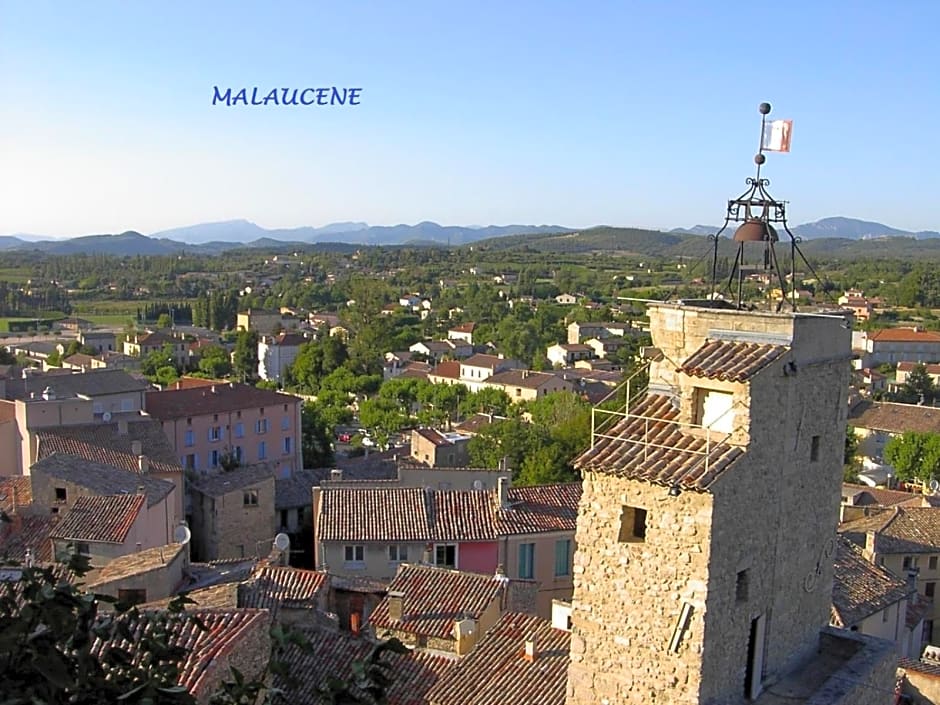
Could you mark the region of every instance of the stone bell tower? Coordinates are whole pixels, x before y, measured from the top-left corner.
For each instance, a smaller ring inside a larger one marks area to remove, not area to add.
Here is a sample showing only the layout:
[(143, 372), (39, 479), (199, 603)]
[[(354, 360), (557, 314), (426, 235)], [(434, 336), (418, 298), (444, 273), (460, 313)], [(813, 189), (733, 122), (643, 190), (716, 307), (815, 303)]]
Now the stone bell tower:
[[(594, 412), (592, 446), (576, 460), (584, 479), (577, 529), (568, 705), (639, 703), (729, 704), (755, 701), (764, 690), (816, 654), (829, 621), (851, 351), (851, 315), (837, 310), (809, 313), (781, 310), (788, 285), (777, 263), (775, 221), (789, 234), (781, 204), (769, 198), (760, 171), (762, 152), (752, 190), (729, 203), (729, 221), (742, 221), (733, 238), (739, 253), (729, 286), (744, 259), (744, 247), (765, 247), (764, 262), (778, 282), (781, 305), (766, 311), (746, 310), (741, 282), (730, 302), (720, 298), (713, 276), (713, 297), (699, 302), (650, 304), (652, 342), (649, 391), (626, 409)], [(795, 276), (796, 239), (791, 237), (791, 287)]]
[(655, 356), (648, 396), (627, 412), (596, 412), (592, 447), (577, 460), (585, 481), (578, 521), (568, 703), (743, 703), (759, 696), (765, 683), (790, 670), (819, 648), (820, 630), (829, 623), (835, 530), (838, 518), (850, 353), (850, 326), (842, 316), (741, 311), (663, 303), (649, 308)]

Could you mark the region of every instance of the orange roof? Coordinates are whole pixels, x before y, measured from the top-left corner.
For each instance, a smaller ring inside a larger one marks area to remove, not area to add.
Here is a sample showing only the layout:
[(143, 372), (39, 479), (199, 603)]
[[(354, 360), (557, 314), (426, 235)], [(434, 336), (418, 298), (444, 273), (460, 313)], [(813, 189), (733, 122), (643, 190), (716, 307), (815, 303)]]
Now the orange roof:
[(906, 342), (929, 343), (936, 343), (940, 344), (940, 333), (929, 331), (925, 331), (912, 328), (893, 328), (870, 332), (867, 337), (870, 341), (882, 343), (902, 343)]

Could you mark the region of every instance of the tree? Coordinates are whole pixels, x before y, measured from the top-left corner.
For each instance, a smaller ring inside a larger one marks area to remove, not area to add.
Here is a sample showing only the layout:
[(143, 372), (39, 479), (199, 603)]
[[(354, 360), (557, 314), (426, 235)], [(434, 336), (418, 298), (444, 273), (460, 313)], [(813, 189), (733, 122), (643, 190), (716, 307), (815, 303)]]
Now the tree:
[(175, 360), (172, 346), (166, 342), (161, 349), (152, 351), (142, 358), (141, 363), (141, 372), (151, 380), (156, 381), (160, 370), (164, 368), (163, 379), (167, 378), (168, 372), (164, 369), (171, 366), (176, 374)]
[(502, 416), (508, 415), (512, 402), (510, 398), (503, 390), (492, 387), (484, 387), (478, 391), (470, 393), (460, 403), (460, 412), (466, 416), (476, 413), (484, 413)]
[(210, 378), (216, 379), (224, 377), (231, 373), (232, 369), (232, 365), (229, 355), (224, 348), (218, 345), (210, 345), (201, 349), (198, 367), (200, 372)]
[(171, 317), (168, 313), (161, 313), (157, 320), (157, 326), (160, 328), (170, 328), (173, 324)]
[(301, 437), (302, 455), (304, 467), (328, 467), (333, 463), (332, 430), (328, 425), (318, 405), (313, 402), (305, 402), (302, 407), (301, 420)]
[(932, 377), (928, 374), (926, 366), (922, 363), (917, 363), (913, 368), (898, 393), (898, 400), (909, 403), (932, 404), (936, 397), (937, 393)]
[(892, 437), (884, 447), (884, 457), (894, 468), (898, 479), (902, 481), (910, 481), (914, 480), (927, 483), (935, 477), (940, 478), (940, 435), (931, 433), (911, 432), (906, 432), (902, 435)]
[(239, 331), (236, 336), (236, 341), (232, 359), (233, 372), (243, 381), (253, 380), (257, 377), (258, 365), (258, 333), (254, 331)]

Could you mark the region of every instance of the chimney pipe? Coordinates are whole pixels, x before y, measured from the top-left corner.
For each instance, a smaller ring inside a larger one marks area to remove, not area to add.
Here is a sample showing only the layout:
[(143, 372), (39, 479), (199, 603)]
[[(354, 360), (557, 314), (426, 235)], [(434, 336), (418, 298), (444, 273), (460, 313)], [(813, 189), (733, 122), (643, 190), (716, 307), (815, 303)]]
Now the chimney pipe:
[(533, 662), (537, 660), (537, 655), (535, 639), (535, 635), (530, 633), (526, 638), (524, 644), (524, 651), (523, 658), (529, 662)]
[(497, 485), (497, 497), (500, 508), (504, 508), (509, 505), (508, 492), (510, 481), (509, 477), (499, 477)]
[(332, 468), (330, 474), (330, 481), (343, 481), (343, 470), (339, 468)]
[(145, 474), (149, 472), (149, 460), (147, 456), (143, 455), (138, 455), (138, 469), (141, 474)]
[(388, 604), (388, 612), (390, 620), (395, 621), (400, 621), (403, 617), (403, 608), (404, 592), (398, 591), (390, 591), (387, 596)]

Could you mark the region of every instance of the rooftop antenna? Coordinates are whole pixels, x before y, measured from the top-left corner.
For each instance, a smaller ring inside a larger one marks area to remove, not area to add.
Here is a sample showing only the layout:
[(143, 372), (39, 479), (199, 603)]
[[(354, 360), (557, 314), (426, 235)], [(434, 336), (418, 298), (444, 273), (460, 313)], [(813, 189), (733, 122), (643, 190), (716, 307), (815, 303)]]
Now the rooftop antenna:
[[(772, 105), (765, 102), (759, 105), (761, 120), (759, 148), (754, 158), (756, 175), (745, 180), (749, 188), (738, 197), (729, 200), (723, 226), (716, 234), (709, 236), (713, 243), (711, 300), (722, 298), (726, 292), (735, 302), (738, 309), (744, 308), (743, 285), (748, 269), (745, 263), (745, 244), (758, 242), (763, 248), (761, 265), (768, 283), (775, 277), (782, 295), (776, 306), (778, 313), (787, 301), (787, 288), (786, 277), (790, 278), (790, 306), (796, 311), (796, 260), (798, 255), (809, 270), (816, 274), (798, 246), (800, 239), (791, 232), (787, 223), (786, 202), (774, 199), (768, 191), (770, 180), (760, 175), (766, 160), (765, 151), (789, 152), (792, 132), (792, 120), (767, 120)], [(740, 223), (731, 238), (737, 245), (735, 260), (726, 284), (720, 290), (718, 279), (718, 250), (720, 236), (733, 223)], [(774, 224), (782, 228), (789, 238), (790, 244), (789, 271), (786, 275), (779, 265), (776, 248), (780, 238)], [(736, 292), (731, 291), (736, 282)]]

